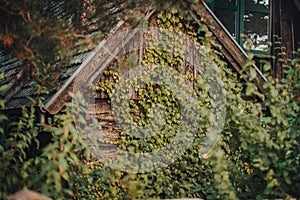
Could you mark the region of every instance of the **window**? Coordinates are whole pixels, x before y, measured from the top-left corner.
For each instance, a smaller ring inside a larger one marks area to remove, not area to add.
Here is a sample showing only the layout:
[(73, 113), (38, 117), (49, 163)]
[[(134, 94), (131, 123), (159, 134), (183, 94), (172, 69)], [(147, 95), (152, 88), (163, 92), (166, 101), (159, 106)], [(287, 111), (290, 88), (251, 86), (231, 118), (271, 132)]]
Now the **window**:
[(261, 53), (268, 52), (268, 42), (270, 38), (269, 18), (270, 18), (270, 0), (210, 0), (209, 5), (211, 7), (215, 14), (227, 29), (229, 32), (243, 48), (249, 48), (257, 53)]

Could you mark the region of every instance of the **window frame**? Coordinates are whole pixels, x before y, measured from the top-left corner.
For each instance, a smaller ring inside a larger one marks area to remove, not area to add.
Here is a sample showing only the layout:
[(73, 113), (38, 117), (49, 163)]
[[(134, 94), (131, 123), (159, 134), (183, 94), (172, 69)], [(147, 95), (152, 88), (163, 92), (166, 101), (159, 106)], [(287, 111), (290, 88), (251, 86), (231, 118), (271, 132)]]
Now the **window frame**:
[[(235, 39), (240, 46), (244, 49), (242, 35), (244, 34), (245, 26), (244, 21), (244, 17), (245, 11), (249, 11), (253, 12), (260, 13), (268, 14), (269, 16), (267, 28), (268, 38), (268, 43), (271, 41), (271, 23), (270, 19), (271, 15), (271, 8), (272, 0), (269, 0), (269, 5), (268, 9), (266, 8), (256, 8), (248, 6), (245, 6), (245, 1), (247, 0), (235, 0), (235, 4), (223, 3), (218, 3), (214, 1), (216, 0), (208, 0), (207, 4), (211, 9), (214, 13), (216, 7), (217, 8), (222, 9), (232, 10), (236, 12), (235, 21), (235, 31), (236, 37)], [(255, 54), (270, 54), (270, 45), (268, 44), (268, 50), (264, 51), (264, 50), (250, 50)]]

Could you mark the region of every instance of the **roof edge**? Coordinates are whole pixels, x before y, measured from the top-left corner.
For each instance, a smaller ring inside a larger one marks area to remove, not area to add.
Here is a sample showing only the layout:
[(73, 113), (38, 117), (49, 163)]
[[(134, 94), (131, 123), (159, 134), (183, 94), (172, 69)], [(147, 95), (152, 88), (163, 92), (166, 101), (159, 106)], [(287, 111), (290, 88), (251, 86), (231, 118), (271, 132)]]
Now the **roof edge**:
[[(54, 104), (57, 98), (70, 86), (72, 82), (76, 77), (85, 67), (95, 56), (98, 51), (104, 46), (107, 41), (107, 39), (103, 39), (100, 43), (90, 54), (83, 62), (80, 66), (74, 73), (65, 83), (51, 98), (46, 104), (42, 106), (44, 110), (48, 111), (50, 114), (54, 114), (58, 113), (56, 111), (52, 111), (50, 107)], [(115, 33), (125, 22), (122, 20), (118, 22), (116, 26), (112, 29), (111, 34)]]
[[(126, 25), (124, 20), (120, 20), (117, 24), (112, 30), (107, 38), (103, 39), (100, 43), (91, 53), (74, 73), (58, 91), (52, 96), (50, 100), (45, 103), (47, 104), (42, 105), (41, 109), (53, 115), (58, 113), (64, 106), (66, 101), (70, 100), (69, 92), (70, 92), (74, 84), (74, 80), (78, 78), (79, 79), (89, 78), (84, 76), (88, 72), (93, 74), (91, 78), (96, 78), (101, 72), (105, 70), (109, 62), (110, 58), (103, 63), (94, 62), (94, 60), (98, 58), (102, 50), (106, 51), (105, 49), (105, 45), (109, 45), (108, 42), (113, 34), (117, 32), (124, 25)], [(146, 19), (149, 19), (156, 10), (150, 7), (147, 11), (146, 15), (142, 16)], [(129, 32), (130, 33), (123, 44), (127, 43), (130, 39), (137, 31)], [(108, 51), (108, 55), (112, 53)], [(96, 73), (96, 71), (99, 67), (99, 69)]]

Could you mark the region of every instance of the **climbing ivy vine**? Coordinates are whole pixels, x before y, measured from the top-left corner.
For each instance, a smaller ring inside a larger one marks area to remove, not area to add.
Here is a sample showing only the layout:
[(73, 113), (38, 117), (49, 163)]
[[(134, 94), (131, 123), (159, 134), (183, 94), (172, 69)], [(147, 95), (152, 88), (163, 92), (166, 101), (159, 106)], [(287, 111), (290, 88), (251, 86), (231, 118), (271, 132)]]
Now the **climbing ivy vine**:
[[(203, 23), (200, 27), (173, 9), (166, 12), (158, 12), (156, 21), (157, 25), (162, 28), (168, 41), (173, 39), (171, 43), (149, 36), (150, 48), (146, 49), (142, 62), (145, 65), (158, 64), (171, 67), (184, 76), (186, 84), (193, 85), (193, 90), (196, 94), (201, 111), (197, 117), (201, 118), (199, 128), (192, 144), (181, 157), (164, 169), (153, 171), (147, 173), (133, 174), (125, 172), (118, 173), (118, 181), (109, 186), (118, 189), (118, 195), (103, 188), (100, 179), (98, 190), (115, 197), (130, 198), (164, 198), (197, 197), (209, 199), (266, 198), (284, 198), (297, 197), (299, 189), (299, 166), (299, 54), (295, 54), (295, 59), (282, 61), (286, 67), (286, 77), (281, 82), (269, 76), (270, 64), (264, 62), (265, 75), (268, 80), (264, 85), (265, 93), (259, 92), (256, 86), (250, 82), (245, 83), (232, 71), (219, 52), (220, 47), (215, 41), (208, 29)], [(166, 117), (166, 124), (159, 134), (145, 139), (136, 138), (125, 132), (120, 133), (119, 147), (131, 152), (150, 152), (160, 148), (172, 140), (180, 123), (180, 111), (177, 98), (166, 87), (155, 84), (146, 84), (133, 88), (137, 98), (130, 100), (130, 114), (137, 126), (145, 126), (150, 123), (152, 106), (160, 103), (167, 112)], [(174, 35), (174, 31), (183, 32), (198, 44), (197, 48), (205, 47), (206, 62), (213, 61), (218, 67), (221, 77), (227, 102), (225, 123), (221, 133), (221, 139), (209, 154), (199, 154), (199, 150), (203, 145), (203, 138), (207, 133), (209, 122), (207, 115), (212, 107), (211, 100), (213, 93), (205, 83), (209, 80), (199, 74), (188, 73), (187, 64), (183, 56), (186, 49), (184, 38)], [(245, 64), (243, 70), (245, 78), (252, 81), (257, 77), (255, 72), (252, 68), (252, 54)], [(114, 86), (107, 82), (98, 84), (99, 89), (106, 92), (110, 95), (114, 90)], [(255, 95), (259, 96), (261, 103), (243, 100), (245, 96), (253, 97)], [(119, 80), (119, 73), (108, 71), (107, 75), (111, 73)], [(105, 169), (116, 174), (114, 169)], [(262, 107), (267, 107), (267, 112), (263, 111)]]
[[(173, 8), (170, 12), (158, 12), (156, 22), (165, 37), (158, 38), (149, 33), (147, 43), (149, 47), (145, 51), (142, 63), (145, 66), (150, 68), (157, 65), (170, 67), (175, 70), (184, 77), (185, 82), (196, 95), (201, 112), (195, 114), (193, 117), (201, 120), (192, 144), (182, 156), (168, 167), (157, 171), (149, 172), (145, 174), (134, 174), (123, 172), (119, 183), (126, 188), (123, 195), (129, 198), (159, 198), (192, 197), (215, 197), (213, 193), (209, 193), (213, 185), (223, 185), (223, 182), (230, 184), (229, 173), (226, 172), (227, 176), (221, 178), (215, 177), (216, 181), (214, 181), (214, 172), (218, 173), (218, 166), (216, 170), (208, 160), (201, 158), (199, 150), (203, 145), (203, 139), (209, 126), (208, 117), (212, 106), (210, 96), (212, 93), (207, 86), (208, 78), (204, 76), (200, 68), (195, 74), (191, 71), (193, 63), (186, 61), (185, 53), (187, 52), (189, 47), (186, 43), (189, 39), (198, 50), (205, 45), (205, 49), (201, 51), (202, 61), (197, 65), (204, 65), (205, 62), (214, 62), (220, 68), (219, 72), (225, 87), (235, 95), (241, 92), (242, 87), (235, 74), (228, 68), (226, 63), (220, 57), (218, 51), (218, 46), (213, 41), (212, 35), (204, 24), (195, 32), (196, 25), (184, 17)], [(140, 138), (134, 137), (128, 132), (121, 132), (118, 142), (118, 147), (130, 152), (151, 152), (159, 149), (170, 143), (176, 134), (181, 120), (180, 106), (174, 93), (164, 86), (153, 83), (147, 83), (133, 87), (136, 98), (129, 100), (130, 116), (136, 125), (141, 127), (146, 126), (150, 123), (153, 118), (151, 110), (155, 105), (161, 105), (165, 111), (165, 123), (162, 129), (157, 133), (150, 137)], [(114, 80), (114, 86), (111, 81), (105, 81), (99, 82), (95, 89), (107, 93), (110, 97), (119, 80), (121, 80), (118, 70), (109, 70), (104, 73), (108, 80)], [(230, 134), (225, 134), (222, 136), (224, 142), (223, 146), (229, 147)], [(241, 170), (246, 171), (246, 166), (242, 162), (240, 165)], [(227, 169), (226, 165), (222, 165), (220, 173)], [(234, 196), (234, 192), (228, 192), (233, 196)], [(121, 112), (127, 112), (120, 108)], [(233, 186), (227, 189), (232, 189)]]

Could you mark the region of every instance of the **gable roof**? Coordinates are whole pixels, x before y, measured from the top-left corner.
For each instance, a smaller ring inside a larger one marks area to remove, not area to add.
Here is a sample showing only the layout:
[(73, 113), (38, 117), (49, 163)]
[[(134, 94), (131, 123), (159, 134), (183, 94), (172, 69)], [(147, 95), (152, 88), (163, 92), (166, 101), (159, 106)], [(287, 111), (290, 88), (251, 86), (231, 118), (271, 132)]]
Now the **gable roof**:
[[(113, 59), (109, 53), (110, 53), (103, 49), (105, 45), (111, 46), (113, 48), (111, 44), (108, 44), (109, 38), (101, 41), (99, 45), (89, 55), (74, 72), (68, 79), (64, 84), (53, 96), (49, 98), (44, 107), (45, 110), (52, 114), (56, 114), (63, 107), (65, 102), (69, 99), (69, 94), (72, 90), (73, 82), (75, 78), (80, 79), (94, 80), (98, 76), (100, 72), (103, 72), (108, 65)], [(120, 21), (113, 30), (112, 33), (114, 33), (118, 30), (124, 25), (124, 21)], [(128, 38), (130, 40), (130, 34)]]
[[(89, 80), (91, 83), (98, 78), (114, 59), (114, 55), (118, 55), (122, 51), (118, 47), (121, 43), (124, 47), (136, 33), (135, 30), (128, 30), (128, 31), (122, 41), (112, 41), (111, 39), (113, 34), (120, 30), (124, 30), (126, 27), (124, 21), (120, 21), (111, 32), (110, 36), (101, 41), (99, 45), (91, 52), (78, 56), (73, 59), (74, 65), (68, 69), (64, 75), (63, 84), (53, 89), (47, 97), (43, 109), (52, 114), (58, 113), (63, 107), (66, 101), (70, 100), (69, 94), (73, 89), (74, 80)], [(200, 25), (200, 17), (204, 19), (204, 21), (218, 41), (222, 46), (221, 51), (225, 57), (239, 74), (242, 75), (242, 66), (245, 62), (247, 58), (247, 55), (230, 34), (205, 3), (202, 3), (196, 6), (194, 5), (191, 6), (190, 13), (194, 20)], [(30, 86), (32, 83), (29, 82), (20, 87), (16, 93), (11, 97), (8, 105), (13, 107), (13, 105), (18, 106), (13, 100), (16, 99), (24, 98), (33, 92)], [(260, 70), (254, 65), (254, 67), (262, 83), (265, 79), (265, 78)], [(146, 20), (154, 13), (154, 9), (145, 16)], [(258, 88), (262, 90), (261, 83), (257, 82)]]

